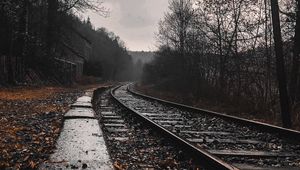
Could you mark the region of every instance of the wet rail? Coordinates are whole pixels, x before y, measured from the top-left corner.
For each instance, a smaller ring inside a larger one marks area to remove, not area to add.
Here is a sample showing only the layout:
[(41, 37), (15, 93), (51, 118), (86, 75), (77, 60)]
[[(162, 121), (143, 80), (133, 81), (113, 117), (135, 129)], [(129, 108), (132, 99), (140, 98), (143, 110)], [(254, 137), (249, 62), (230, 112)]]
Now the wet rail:
[(96, 115), (102, 128), (104, 137), (112, 160), (116, 169), (193, 169), (197, 169), (205, 170), (205, 168), (193, 161), (193, 158), (188, 155), (183, 153), (173, 142), (156, 131), (150, 128), (139, 120), (135, 118), (134, 113), (133, 113), (122, 106), (113, 99), (110, 94), (110, 90), (107, 90), (102, 93), (97, 93), (93, 103)]
[(128, 85), (124, 85), (113, 90), (112, 93), (113, 97), (125, 107), (131, 110), (140, 120), (152, 125), (156, 129), (173, 139), (178, 146), (183, 148), (200, 162), (205, 163), (208, 168), (213, 169), (300, 169), (300, 151), (299, 132), (249, 120), (239, 118), (205, 110), (195, 108), (179, 104), (161, 100), (140, 94), (132, 90), (128, 91)]

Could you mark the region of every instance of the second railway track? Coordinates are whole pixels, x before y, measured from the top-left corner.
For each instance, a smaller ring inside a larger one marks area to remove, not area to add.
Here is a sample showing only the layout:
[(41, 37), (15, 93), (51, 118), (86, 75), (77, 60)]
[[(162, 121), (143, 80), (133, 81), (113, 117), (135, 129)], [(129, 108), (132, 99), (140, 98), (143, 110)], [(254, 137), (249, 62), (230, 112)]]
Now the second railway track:
[(147, 121), (161, 131), (172, 138), (182, 147), (186, 148), (188, 152), (199, 158), (199, 161), (205, 164), (208, 169), (258, 169), (260, 170), (275, 169), (285, 170), (300, 169), (300, 144), (299, 140), (300, 136), (299, 132), (268, 125), (246, 120), (236, 118), (216, 113), (215, 115), (207, 112), (187, 107), (174, 103), (170, 105), (146, 96), (141, 96), (128, 91), (128, 85), (124, 85), (112, 90), (113, 97), (126, 107), (143, 119)]

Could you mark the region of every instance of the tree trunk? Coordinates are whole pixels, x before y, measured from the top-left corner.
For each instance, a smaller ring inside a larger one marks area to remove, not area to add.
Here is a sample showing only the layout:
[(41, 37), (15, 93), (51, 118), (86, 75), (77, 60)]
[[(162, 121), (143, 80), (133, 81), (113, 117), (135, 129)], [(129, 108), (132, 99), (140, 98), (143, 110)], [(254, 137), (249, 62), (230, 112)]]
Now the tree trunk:
[(218, 49), (220, 57), (219, 62), (220, 62), (219, 65), (219, 84), (218, 82), (220, 90), (223, 92), (223, 88), (226, 88), (224, 87), (225, 85), (225, 56), (223, 54), (223, 50), (222, 37), (221, 26), (221, 22), (218, 14), (217, 16), (218, 32), (218, 48), (220, 49)]
[(278, 0), (271, 0), (272, 19), (274, 36), (275, 47), (276, 59), (276, 66), (278, 83), (280, 99), (281, 110), (282, 122), (283, 127), (288, 128), (292, 127), (291, 126), (291, 120), (289, 104), (289, 99), (288, 95), (287, 88), (286, 78), (284, 61), (283, 50), (283, 46), (281, 32), (280, 22), (279, 15), (279, 11)]
[(27, 50), (27, 46), (28, 22), (28, 18), (29, 2), (28, 0), (24, 0), (22, 3), (22, 11), (20, 15), (20, 19), (18, 29), (17, 42), (16, 40), (17, 44), (15, 48), (16, 54), (15, 52), (16, 60), (15, 65), (16, 71), (15, 78), (18, 82), (22, 82), (24, 79), (24, 61), (26, 56)]
[(293, 51), (293, 63), (291, 73), (291, 78), (289, 86), (291, 101), (292, 105), (295, 102), (296, 98), (296, 94), (299, 92), (297, 88), (298, 81), (299, 77), (298, 76), (299, 72), (299, 68), (300, 48), (299, 50), (300, 44), (300, 4), (299, 0), (297, 2), (296, 21), (295, 33)]
[(13, 67), (13, 63), (12, 59), (14, 54), (13, 55), (14, 43), (14, 31), (13, 26), (11, 26), (10, 35), (11, 35), (10, 40), (10, 45), (9, 56), (7, 58), (7, 69), (8, 83), (14, 85), (15, 83), (15, 79)]
[(269, 35), (268, 28), (269, 28), (268, 23), (269, 18), (268, 9), (268, 0), (264, 0), (264, 4), (265, 10), (264, 8), (265, 20), (265, 49), (266, 63), (267, 61), (266, 68), (267, 66), (266, 70), (265, 93), (265, 103), (268, 104), (269, 102), (270, 97), (271, 93), (270, 91), (271, 85), (270, 86), (271, 78), (271, 54), (269, 53), (268, 38), (268, 33)]
[(50, 58), (52, 54), (52, 51), (56, 38), (57, 25), (56, 23), (57, 19), (58, 1), (56, 0), (48, 0), (48, 14), (47, 18), (48, 22), (47, 35), (47, 52), (49, 56)]

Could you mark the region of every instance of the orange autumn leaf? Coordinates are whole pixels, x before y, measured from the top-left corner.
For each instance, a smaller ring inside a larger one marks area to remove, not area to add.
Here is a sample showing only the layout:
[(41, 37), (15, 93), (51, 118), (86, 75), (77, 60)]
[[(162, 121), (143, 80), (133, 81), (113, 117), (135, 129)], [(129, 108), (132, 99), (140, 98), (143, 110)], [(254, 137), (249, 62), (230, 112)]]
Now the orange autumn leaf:
[(29, 164), (32, 169), (36, 168), (37, 165), (38, 164), (32, 161), (30, 161)]

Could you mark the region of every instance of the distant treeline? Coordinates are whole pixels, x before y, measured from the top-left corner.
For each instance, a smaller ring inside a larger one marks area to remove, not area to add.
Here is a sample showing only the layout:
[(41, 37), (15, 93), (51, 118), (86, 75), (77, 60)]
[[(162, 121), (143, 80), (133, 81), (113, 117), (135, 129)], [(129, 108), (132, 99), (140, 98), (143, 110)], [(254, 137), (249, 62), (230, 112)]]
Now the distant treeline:
[(143, 64), (148, 63), (153, 60), (154, 54), (154, 52), (150, 51), (129, 51), (129, 53), (132, 57), (132, 58), (135, 63), (140, 62)]
[[(279, 111), (279, 106), (283, 107), (282, 114), (283, 124), (286, 128), (291, 126), (289, 112), (293, 113), (294, 122), (300, 122), (299, 114), (300, 84), (299, 65), (300, 59), (299, 52), (300, 43), (299, 39), (300, 31), (299, 1), (291, 0), (279, 1), (280, 9), (276, 4), (277, 0), (235, 0), (231, 1), (223, 0), (170, 0), (169, 5), (169, 10), (159, 24), (159, 31), (157, 37), (160, 47), (152, 63), (145, 65), (142, 83), (155, 85), (166, 90), (172, 90), (177, 93), (191, 94), (195, 98), (206, 98), (212, 101), (233, 103), (237, 106), (245, 105), (247, 112), (263, 112), (275, 117)], [(280, 21), (276, 16), (280, 13)], [(282, 55), (279, 50), (283, 49)]]
[(154, 56), (154, 52), (148, 51), (129, 51), (129, 56), (130, 54), (134, 63), (134, 69), (133, 78), (136, 80), (140, 80), (143, 72), (143, 69), (144, 65), (152, 61)]
[(108, 31), (102, 28), (95, 30), (89, 20), (81, 20), (74, 14), (77, 12), (83, 12), (87, 10), (92, 10), (99, 13), (99, 15), (106, 15), (107, 11), (102, 7), (100, 2), (85, 0), (69, 0), (65, 1), (59, 0), (21, 0), (17, 1), (9, 0), (1, 0), (0, 5), (0, 67), (0, 84), (35, 83), (35, 81), (41, 81), (59, 83), (71, 83), (82, 76), (82, 72), (87, 75), (91, 75), (99, 77), (105, 80), (126, 80), (131, 79), (133, 62), (126, 49), (119, 37)]

